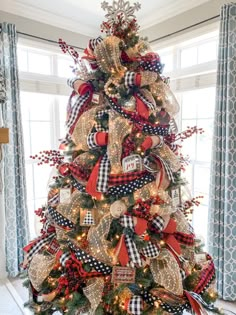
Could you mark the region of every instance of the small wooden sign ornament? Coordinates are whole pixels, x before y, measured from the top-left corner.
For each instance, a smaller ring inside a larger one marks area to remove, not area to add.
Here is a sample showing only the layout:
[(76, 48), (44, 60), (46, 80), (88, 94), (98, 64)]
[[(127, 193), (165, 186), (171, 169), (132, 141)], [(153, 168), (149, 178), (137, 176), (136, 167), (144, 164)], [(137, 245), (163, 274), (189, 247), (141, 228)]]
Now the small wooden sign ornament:
[(134, 171), (137, 171), (142, 170), (142, 161), (141, 157), (137, 154), (136, 154), (125, 157), (122, 161), (122, 164), (123, 172), (126, 173)]
[(59, 191), (59, 202), (63, 204), (68, 204), (70, 203), (71, 195), (71, 188), (61, 188)]
[(9, 128), (0, 128), (0, 142), (1, 144), (8, 143), (9, 143)]
[(112, 276), (112, 282), (115, 283), (135, 283), (135, 269), (128, 267), (115, 266), (113, 267)]
[(170, 191), (170, 195), (172, 199), (172, 205), (173, 207), (177, 207), (181, 205), (181, 192), (180, 187), (176, 187), (178, 188), (172, 188)]

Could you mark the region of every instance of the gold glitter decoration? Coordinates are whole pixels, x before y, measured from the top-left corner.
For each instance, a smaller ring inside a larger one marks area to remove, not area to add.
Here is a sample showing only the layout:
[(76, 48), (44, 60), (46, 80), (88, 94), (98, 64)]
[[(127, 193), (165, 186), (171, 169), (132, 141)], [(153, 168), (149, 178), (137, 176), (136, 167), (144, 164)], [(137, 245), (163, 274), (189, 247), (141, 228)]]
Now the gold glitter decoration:
[(187, 260), (188, 260), (189, 263), (192, 268), (194, 267), (195, 263), (195, 258), (194, 247), (192, 246), (186, 246), (185, 244), (185, 246), (181, 248), (181, 256), (182, 256)]
[(87, 138), (93, 127), (96, 123), (94, 119), (95, 116), (97, 112), (104, 108), (103, 106), (98, 106), (94, 107), (82, 114), (77, 123), (72, 134), (72, 139), (75, 144), (76, 145), (78, 150), (88, 151), (89, 149), (87, 142)]
[(163, 205), (151, 205), (150, 212), (153, 215), (157, 214), (161, 216), (166, 215), (173, 214), (171, 213), (175, 212), (175, 208), (174, 208), (170, 205), (165, 204)]
[(117, 113), (115, 112), (111, 112), (110, 114), (109, 125), (109, 130), (108, 145), (107, 150), (108, 156), (110, 160), (111, 166), (111, 172), (112, 174), (116, 174), (123, 173), (123, 170), (121, 165), (122, 143), (126, 135), (128, 135), (131, 131), (132, 127), (129, 121), (122, 117)]
[(181, 166), (180, 161), (178, 156), (176, 156), (174, 152), (165, 144), (162, 145), (162, 146), (155, 149), (154, 148), (152, 152), (157, 154), (158, 155), (165, 161), (169, 164), (170, 167), (173, 172), (177, 172), (180, 168)]
[(148, 184), (139, 189), (134, 192), (134, 200), (136, 201), (139, 199), (146, 200), (151, 198), (149, 197), (153, 197), (158, 196), (164, 201), (166, 205), (170, 205), (171, 203), (171, 199), (168, 193), (162, 189), (158, 189), (155, 182), (152, 182)]
[(108, 252), (109, 248), (109, 242), (105, 240), (110, 229), (110, 225), (113, 219), (110, 214), (106, 214), (100, 221), (97, 227), (91, 227), (89, 230), (87, 238), (89, 245), (89, 251), (93, 257), (94, 257), (100, 261), (109, 265), (112, 265), (113, 258), (112, 257)]
[(145, 71), (141, 72), (141, 87), (144, 86), (150, 85), (150, 84), (154, 83), (157, 79), (157, 73), (150, 71)]
[(80, 211), (82, 198), (82, 194), (78, 191), (74, 191), (71, 197), (71, 200), (69, 204), (67, 205), (60, 204), (57, 208), (57, 211), (65, 217), (71, 221), (75, 224), (76, 224)]
[(153, 259), (151, 260), (150, 267), (154, 280), (158, 285), (162, 286), (167, 290), (177, 295), (181, 295), (183, 294), (183, 290), (181, 274), (180, 273), (179, 266), (174, 257), (168, 250), (164, 248), (161, 252), (157, 259)]
[(83, 289), (83, 292), (89, 301), (91, 306), (91, 311), (92, 312), (88, 313), (92, 315), (95, 314), (96, 309), (100, 303), (101, 301), (103, 291), (104, 287), (104, 282), (103, 278), (94, 278), (89, 280), (88, 280), (86, 288)]
[(150, 86), (150, 91), (153, 95), (153, 96), (157, 98), (157, 100), (162, 101), (162, 107), (166, 109), (166, 110), (172, 117), (176, 115), (179, 111), (179, 105), (174, 95), (167, 84), (166, 84), (161, 80), (159, 80), (151, 85)]
[(176, 230), (178, 231), (186, 234), (190, 234), (190, 226), (187, 220), (182, 211), (179, 210), (174, 213), (173, 218), (176, 221), (177, 225)]
[(120, 45), (121, 39), (115, 36), (108, 36), (100, 43), (97, 46), (94, 52), (96, 59), (100, 69), (104, 72), (107, 73), (112, 74), (115, 76), (122, 76), (126, 70), (126, 68), (122, 66), (121, 62), (120, 61), (120, 53), (121, 53), (119, 45)]
[(30, 264), (29, 271), (28, 269), (29, 278), (33, 286), (37, 291), (41, 291), (43, 281), (48, 277), (55, 263), (56, 257), (51, 255), (44, 255), (38, 253), (34, 255), (32, 260)]

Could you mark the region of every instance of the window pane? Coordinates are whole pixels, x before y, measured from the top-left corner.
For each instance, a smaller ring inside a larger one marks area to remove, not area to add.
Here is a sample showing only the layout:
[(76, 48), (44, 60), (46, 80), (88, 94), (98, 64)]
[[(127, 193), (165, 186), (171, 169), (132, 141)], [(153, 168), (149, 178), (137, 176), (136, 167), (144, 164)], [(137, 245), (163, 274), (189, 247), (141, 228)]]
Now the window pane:
[(198, 62), (199, 64), (202, 63), (214, 60), (216, 60), (217, 54), (217, 45), (216, 41), (214, 41), (207, 43), (203, 44), (198, 47)]
[(165, 65), (164, 66), (163, 73), (170, 72), (173, 70), (173, 55), (171, 54), (169, 55), (165, 55), (161, 56), (161, 63)]
[(187, 48), (182, 50), (181, 53), (181, 68), (188, 67), (192, 66), (197, 64), (197, 47), (190, 47), (192, 48)]
[(196, 159), (199, 161), (210, 162), (211, 160), (212, 141), (213, 133), (213, 121), (212, 119), (209, 119), (205, 120), (199, 120), (198, 123), (198, 127), (201, 127), (204, 131), (204, 133), (200, 134), (197, 135), (197, 154)]
[(207, 234), (208, 228), (207, 224), (208, 220), (208, 207), (201, 205), (197, 207), (195, 207), (193, 215), (193, 225), (195, 232), (196, 236), (199, 237), (204, 240), (204, 244), (207, 245)]
[(52, 95), (44, 94), (40, 93), (22, 92), (21, 95), (21, 106), (23, 113), (23, 118), (26, 119), (34, 120), (39, 121), (49, 121), (50, 119), (51, 105), (53, 101), (54, 96)]
[(198, 119), (201, 118), (212, 118), (212, 120), (214, 116), (215, 100), (215, 87), (210, 87), (212, 88), (208, 88), (202, 89), (197, 91), (197, 93), (196, 97), (198, 105), (197, 108), (197, 115)]
[(182, 94), (182, 118), (185, 119), (196, 118), (197, 112), (197, 105), (196, 92), (194, 91), (189, 91), (191, 92), (186, 92)]
[(52, 171), (52, 167), (51, 167), (48, 165), (42, 165), (38, 166), (36, 163), (34, 166), (34, 177), (35, 195), (35, 199), (37, 199), (46, 198), (48, 189), (48, 183), (51, 171)]
[(59, 118), (60, 122), (65, 122), (66, 120), (67, 111), (68, 97), (66, 96), (60, 96), (58, 97), (59, 107)]
[(51, 74), (51, 60), (50, 56), (45, 55), (37, 53), (30, 52), (28, 53), (29, 71), (31, 72), (48, 75)]
[[(187, 138), (182, 144), (181, 142), (182, 148), (182, 150), (181, 150), (184, 156), (189, 156), (190, 160), (195, 160), (196, 158), (196, 135), (194, 135), (189, 138)], [(188, 129), (188, 127), (191, 127), (196, 125), (196, 120), (183, 120), (182, 123), (182, 131), (184, 131)]]
[(26, 71), (24, 72), (28, 71), (28, 64), (27, 55), (27, 51), (23, 50), (19, 48), (17, 51), (17, 55), (18, 63), (19, 71)]
[(73, 68), (73, 62), (72, 58), (69, 60), (65, 58), (58, 58), (58, 76), (60, 77), (64, 77), (69, 78), (73, 76), (72, 70)]
[(31, 122), (30, 126), (31, 132), (31, 138), (32, 154), (36, 154), (44, 150), (52, 149), (52, 145), (51, 141), (52, 135), (51, 124), (48, 122)]

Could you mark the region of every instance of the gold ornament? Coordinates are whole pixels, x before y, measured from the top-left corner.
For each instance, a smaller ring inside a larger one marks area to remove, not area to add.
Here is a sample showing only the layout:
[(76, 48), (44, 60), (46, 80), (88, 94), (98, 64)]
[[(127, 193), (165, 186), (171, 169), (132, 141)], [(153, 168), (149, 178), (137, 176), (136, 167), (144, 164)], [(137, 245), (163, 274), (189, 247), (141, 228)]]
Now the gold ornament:
[(55, 263), (56, 257), (51, 255), (45, 255), (37, 253), (38, 254), (35, 254), (30, 264), (29, 271), (28, 269), (29, 278), (33, 286), (37, 291), (41, 291), (43, 281), (48, 277)]
[(111, 166), (111, 173), (114, 174), (118, 174), (123, 172), (122, 170), (121, 161), (122, 147), (122, 143), (126, 135), (128, 135), (131, 131), (132, 127), (129, 121), (122, 117), (117, 113), (115, 112), (111, 112), (109, 122), (109, 130), (108, 145), (107, 150), (108, 156), (110, 160)]
[(87, 138), (93, 127), (96, 123), (94, 118), (97, 112), (104, 108), (103, 106), (96, 106), (98, 107), (94, 107), (87, 111), (83, 113), (77, 122), (73, 132), (72, 135), (72, 139), (76, 146), (77, 146), (77, 150), (79, 150), (88, 151), (89, 149), (87, 142)]
[(127, 210), (127, 207), (123, 200), (118, 200), (116, 201), (112, 204), (111, 204), (110, 208), (110, 212), (112, 216), (112, 217), (117, 218), (118, 218), (124, 214)]
[(179, 266), (174, 257), (167, 249), (163, 248), (158, 258), (151, 260), (150, 267), (154, 280), (158, 285), (162, 286), (167, 290), (177, 295), (182, 295), (183, 293), (182, 279), (181, 277), (180, 270)]
[(150, 85), (150, 91), (155, 98), (163, 103), (162, 104), (161, 106), (166, 109), (166, 110), (173, 118), (179, 111), (179, 105), (174, 95), (170, 89), (167, 84), (165, 84), (160, 78), (158, 81)]
[(104, 282), (103, 278), (95, 278), (88, 280), (86, 288), (83, 289), (83, 292), (89, 301), (91, 306), (91, 315), (95, 314), (96, 309), (100, 303), (101, 301), (103, 291), (104, 287)]

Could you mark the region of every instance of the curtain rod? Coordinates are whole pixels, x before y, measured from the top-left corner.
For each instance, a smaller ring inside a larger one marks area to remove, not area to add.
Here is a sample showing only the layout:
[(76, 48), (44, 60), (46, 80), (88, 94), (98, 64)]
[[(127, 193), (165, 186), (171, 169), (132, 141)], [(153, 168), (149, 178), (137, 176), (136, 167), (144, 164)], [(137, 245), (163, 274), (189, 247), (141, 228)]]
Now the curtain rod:
[[(17, 32), (18, 34), (33, 38), (39, 39), (45, 41), (49, 42), (50, 43), (57, 44), (58, 46), (58, 42), (57, 41), (45, 38), (30, 34), (18, 31)], [(77, 46), (69, 44), (67, 45), (70, 46), (74, 48), (81, 49), (79, 50), (84, 50), (84, 48)]]
[(173, 32), (168, 34), (152, 40), (148, 42), (151, 43), (152, 43), (166, 38), (179, 33), (183, 31), (187, 30), (199, 25), (204, 24), (204, 23), (215, 19), (220, 17), (220, 13), (219, 15), (214, 16), (210, 18), (203, 20), (197, 23), (193, 24), (189, 26)]
[[(173, 35), (177, 34), (181, 32), (192, 28), (199, 25), (203, 24), (207, 22), (215, 19), (220, 17), (220, 15), (217, 15), (212, 17), (201, 21), (197, 23), (193, 24), (189, 26), (176, 31), (160, 37), (149, 41), (149, 43), (153, 43), (160, 40), (167, 38)], [(17, 32), (18, 34), (33, 38), (39, 39), (50, 43), (57, 44), (58, 46), (58, 42), (54, 40), (52, 40), (34, 35), (18, 31)], [(70, 46), (77, 49), (84, 50), (84, 48), (78, 46), (67, 44)], [(0, 29), (1, 31), (1, 26)]]

